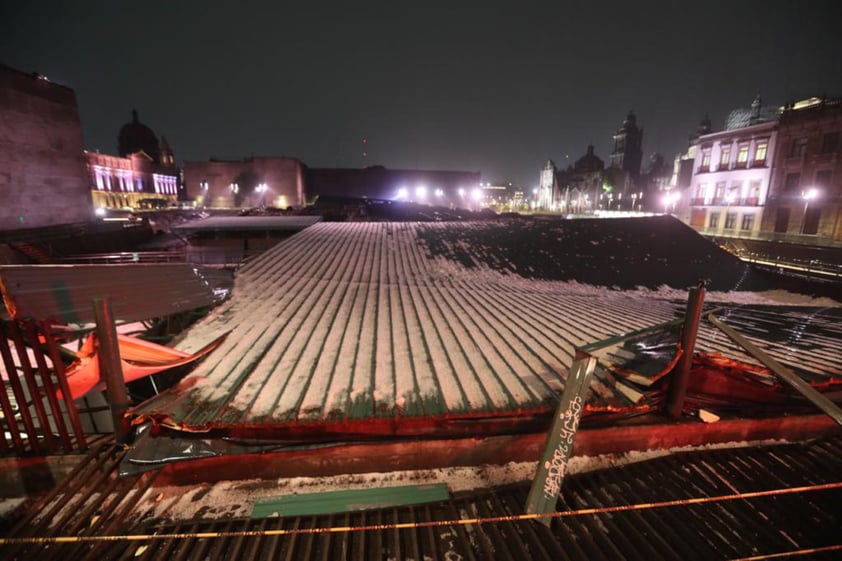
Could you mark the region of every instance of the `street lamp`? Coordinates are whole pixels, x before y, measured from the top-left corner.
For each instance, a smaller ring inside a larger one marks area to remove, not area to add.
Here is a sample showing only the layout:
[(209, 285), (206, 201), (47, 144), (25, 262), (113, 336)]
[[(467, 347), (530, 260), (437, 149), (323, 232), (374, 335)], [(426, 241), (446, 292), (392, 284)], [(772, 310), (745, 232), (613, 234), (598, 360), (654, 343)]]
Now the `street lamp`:
[(677, 202), (680, 198), (680, 193), (674, 191), (670, 191), (665, 194), (663, 198), (664, 206), (664, 214), (669, 214), (669, 209), (671, 206), (673, 211), (675, 210), (675, 206)]
[(265, 183), (261, 183), (257, 185), (255, 189), (257, 193), (261, 193), (262, 195), (262, 202), (260, 206), (265, 207), (266, 200), (266, 196), (265, 194), (268, 189), (268, 185)]

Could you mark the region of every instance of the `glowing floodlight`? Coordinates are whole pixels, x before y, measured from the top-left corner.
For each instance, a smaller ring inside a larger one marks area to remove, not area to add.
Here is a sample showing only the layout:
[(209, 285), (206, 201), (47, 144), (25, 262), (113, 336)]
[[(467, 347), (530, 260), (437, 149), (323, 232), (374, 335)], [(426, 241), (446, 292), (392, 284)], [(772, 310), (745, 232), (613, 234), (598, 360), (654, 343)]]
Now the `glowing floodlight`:
[(422, 186), (418, 186), (415, 191), (415, 194), (418, 199), (425, 199), (427, 194), (427, 192), (426, 187)]

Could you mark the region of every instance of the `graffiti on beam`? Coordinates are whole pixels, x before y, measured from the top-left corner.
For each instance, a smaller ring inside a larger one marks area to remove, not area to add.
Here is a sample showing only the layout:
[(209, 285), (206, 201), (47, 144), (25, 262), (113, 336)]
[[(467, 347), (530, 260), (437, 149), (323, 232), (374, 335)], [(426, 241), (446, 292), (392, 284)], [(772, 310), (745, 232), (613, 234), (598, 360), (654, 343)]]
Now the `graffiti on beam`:
[(543, 463), (547, 474), (544, 484), (544, 493), (547, 499), (554, 499), (560, 495), (561, 482), (565, 474), (569, 457), (572, 450), (573, 442), (582, 414), (582, 400), (581, 396), (576, 396), (570, 403), (568, 408), (559, 415), (561, 424), (558, 436), (558, 443), (551, 458)]

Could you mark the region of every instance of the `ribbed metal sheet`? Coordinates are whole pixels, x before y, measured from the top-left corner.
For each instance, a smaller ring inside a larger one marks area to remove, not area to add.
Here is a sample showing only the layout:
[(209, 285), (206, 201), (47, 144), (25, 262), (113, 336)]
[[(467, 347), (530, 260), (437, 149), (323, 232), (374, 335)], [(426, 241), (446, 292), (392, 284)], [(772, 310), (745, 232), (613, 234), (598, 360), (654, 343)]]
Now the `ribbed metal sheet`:
[[(67, 536), (70, 543), (10, 545), (0, 546), (0, 558), (11, 560), (210, 560), (232, 559), (413, 560), (433, 559), (494, 560), (693, 560), (759, 558), (764, 555), (810, 559), (838, 559), (842, 492), (838, 486), (842, 469), (842, 442), (839, 437), (815, 442), (687, 452), (620, 467), (568, 476), (564, 483), (559, 509), (586, 513), (555, 519), (548, 528), (531, 520), (511, 519), (522, 514), (528, 488), (527, 484), (456, 495), (450, 500), (420, 505), (324, 515), (259, 519), (214, 517), (206, 508), (195, 512), (195, 518), (174, 523), (152, 515), (164, 494), (154, 487), (157, 471), (126, 478), (115, 477), (120, 451), (96, 450), (53, 493), (31, 506), (4, 538)], [(705, 498), (794, 489), (802, 490), (781, 495), (709, 502)], [(116, 537), (98, 542), (72, 542), (76, 538), (156, 534), (173, 538), (130, 541)], [(301, 533), (295, 531), (367, 526), (368, 530)], [(642, 506), (636, 510), (607, 512), (611, 507)], [(646, 505), (674, 501), (671, 507), (650, 508)], [(219, 504), (216, 512), (225, 512), (229, 505)], [(279, 530), (293, 533), (286, 535), (271, 534)], [(480, 517), (485, 523), (466, 522)], [(187, 492), (206, 493), (206, 488)]]
[(298, 232), (322, 220), (320, 216), (277, 216), (263, 215), (261, 216), (212, 216), (199, 220), (195, 220), (172, 226), (172, 230), (182, 234), (222, 232), (268, 231), (281, 232)]
[[(818, 385), (833, 383), (842, 383), (842, 354), (839, 349), (842, 345), (842, 307), (808, 307), (751, 305), (753, 306), (727, 307), (715, 313), (716, 317), (735, 329), (780, 363), (795, 371), (808, 382)], [(702, 321), (697, 348), (699, 352), (720, 354), (763, 369), (759, 362), (745, 352), (726, 336), (706, 321)]]
[[(684, 291), (660, 293), (611, 290), (499, 272), (512, 264), (488, 265), (503, 257), (490, 251), (494, 243), (468, 244), (465, 239), (503, 239), (507, 225), (490, 230), (487, 223), (438, 224), (392, 223), (320, 223), (280, 244), (239, 271), (232, 300), (190, 330), (177, 347), (191, 353), (230, 330), (229, 338), (182, 384), (135, 409), (135, 413), (163, 417), (185, 427), (268, 426), (373, 418), (455, 417), (491, 413), (501, 415), (548, 410), (553, 406), (577, 346), (681, 317)], [(800, 353), (776, 353), (782, 362), (818, 377), (840, 376), (840, 356), (833, 353), (839, 334), (832, 326), (836, 311), (779, 309), (762, 316), (777, 321), (777, 329), (802, 329), (804, 343), (823, 357), (819, 362)], [(618, 381), (605, 372), (598, 372), (589, 401), (591, 409), (618, 410), (640, 403), (617, 387)], [(703, 329), (701, 346), (743, 360), (751, 360), (720, 335)], [(554, 241), (537, 237), (520, 243), (543, 243), (550, 261)], [(816, 325), (823, 325), (823, 333), (812, 335)], [(752, 316), (758, 326), (763, 310)]]
[(132, 322), (171, 315), (175, 313), (209, 306), (219, 303), (227, 293), (231, 273), (182, 263), (162, 264), (74, 265), (48, 265), (0, 266), (0, 290), (9, 313), (17, 319), (47, 320), (58, 324), (89, 324), (94, 322), (92, 301), (96, 297), (110, 297), (115, 319), (122, 322)]

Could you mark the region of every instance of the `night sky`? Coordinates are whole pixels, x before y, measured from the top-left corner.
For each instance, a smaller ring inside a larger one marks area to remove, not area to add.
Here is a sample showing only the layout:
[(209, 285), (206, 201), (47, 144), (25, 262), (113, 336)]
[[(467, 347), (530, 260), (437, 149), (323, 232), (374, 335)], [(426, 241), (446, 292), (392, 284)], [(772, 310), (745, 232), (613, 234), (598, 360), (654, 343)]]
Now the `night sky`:
[(312, 167), (357, 167), (380, 164), (390, 168), (481, 170), (484, 180), (511, 181), (529, 188), (537, 184), (540, 167), (551, 157), (560, 167), (582, 155), (590, 142), (607, 162), (613, 133), (631, 108), (644, 128), (644, 159), (657, 150), (669, 159), (686, 147), (687, 138), (707, 111), (717, 131), (732, 108), (747, 107), (758, 92), (771, 105), (813, 95), (842, 96), (842, 0), (661, 2), (467, 2), (267, 2), (19, 1), (0, 6), (0, 63), (71, 86), (77, 93), (86, 148), (116, 154), (118, 132), (136, 107), (143, 122), (168, 139), (179, 161), (266, 155), (296, 157)]

